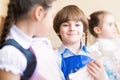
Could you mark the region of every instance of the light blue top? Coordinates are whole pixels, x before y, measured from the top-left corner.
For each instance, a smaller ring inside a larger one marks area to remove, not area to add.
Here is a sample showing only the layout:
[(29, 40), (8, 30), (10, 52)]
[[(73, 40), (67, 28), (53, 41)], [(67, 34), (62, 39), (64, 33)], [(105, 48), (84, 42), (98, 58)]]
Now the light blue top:
[(89, 52), (86, 46), (81, 42), (80, 43), (81, 47), (82, 46), (80, 50), (79, 50), (77, 54), (74, 53), (68, 48), (63, 44), (56, 50), (56, 52), (60, 57), (59, 65), (61, 68), (63, 72), (66, 79), (68, 79), (68, 75), (71, 73), (73, 73), (77, 71), (79, 69), (83, 67), (89, 62), (92, 60), (89, 56)]
[[(76, 54), (71, 51), (70, 50), (70, 48), (69, 50), (64, 44), (60, 44), (62, 45), (55, 51), (59, 56), (62, 54), (64, 54), (64, 57), (67, 57), (75, 55), (84, 55), (89, 56), (89, 52), (86, 46), (81, 42), (80, 45), (82, 45), (82, 46), (78, 53)], [(66, 53), (65, 50), (67, 50), (67, 48), (70, 52)]]

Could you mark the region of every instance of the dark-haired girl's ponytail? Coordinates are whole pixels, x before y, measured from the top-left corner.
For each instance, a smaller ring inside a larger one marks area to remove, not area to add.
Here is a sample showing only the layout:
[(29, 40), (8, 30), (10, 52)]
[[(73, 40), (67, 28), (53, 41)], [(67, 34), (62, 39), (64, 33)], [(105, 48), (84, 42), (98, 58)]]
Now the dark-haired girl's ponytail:
[(5, 21), (3, 25), (3, 28), (0, 40), (0, 44), (3, 44), (1, 43), (5, 42), (5, 40), (10, 31), (11, 26), (14, 24), (15, 20), (14, 7), (14, 5), (16, 5), (14, 1), (12, 0), (10, 0), (10, 2), (8, 6), (8, 10), (7, 15), (5, 19)]

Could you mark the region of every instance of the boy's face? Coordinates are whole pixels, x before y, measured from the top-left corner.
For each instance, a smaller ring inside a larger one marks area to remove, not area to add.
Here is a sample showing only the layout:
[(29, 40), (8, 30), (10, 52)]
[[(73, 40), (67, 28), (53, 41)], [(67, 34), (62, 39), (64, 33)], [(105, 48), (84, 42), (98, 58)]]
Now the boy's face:
[(69, 22), (65, 22), (61, 24), (59, 34), (60, 35), (62, 40), (64, 44), (72, 44), (78, 42), (80, 43), (80, 40), (83, 34), (83, 23), (80, 21), (67, 21)]
[(100, 24), (100, 34), (99, 32), (98, 37), (108, 39), (114, 39), (118, 34), (115, 26), (115, 22), (113, 16), (109, 14), (106, 15), (102, 16), (104, 15), (99, 16), (100, 22), (99, 26)]

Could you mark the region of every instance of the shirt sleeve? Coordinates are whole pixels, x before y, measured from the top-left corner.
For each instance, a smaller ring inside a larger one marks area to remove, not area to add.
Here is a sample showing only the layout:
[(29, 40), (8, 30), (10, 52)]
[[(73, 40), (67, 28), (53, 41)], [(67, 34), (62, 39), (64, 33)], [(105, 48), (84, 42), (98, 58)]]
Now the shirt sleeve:
[(27, 65), (27, 61), (24, 55), (22, 54), (24, 53), (22, 53), (16, 48), (12, 46), (7, 46), (3, 47), (0, 51), (0, 69), (3, 70), (3, 69), (8, 72), (12, 72), (14, 74), (21, 74), (22, 75)]
[(97, 43), (94, 44), (89, 47), (90, 56), (95, 59), (96, 59), (100, 56), (102, 55), (101, 51), (100, 51)]

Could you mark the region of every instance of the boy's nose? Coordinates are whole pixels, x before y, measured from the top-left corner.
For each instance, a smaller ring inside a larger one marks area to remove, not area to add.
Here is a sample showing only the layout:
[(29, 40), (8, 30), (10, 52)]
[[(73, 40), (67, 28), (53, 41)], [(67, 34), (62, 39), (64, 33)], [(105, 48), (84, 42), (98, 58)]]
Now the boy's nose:
[(75, 30), (75, 26), (74, 25), (70, 25), (70, 30)]

